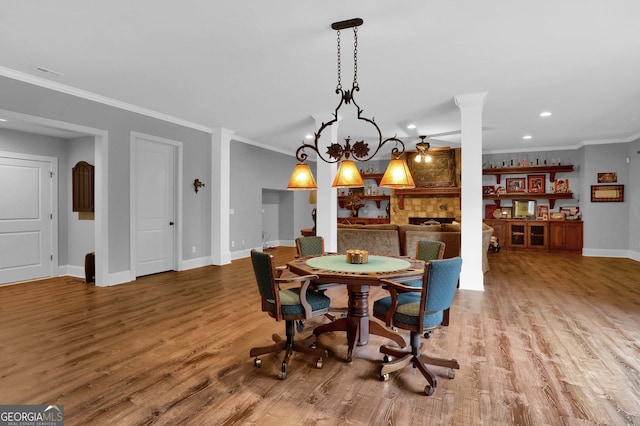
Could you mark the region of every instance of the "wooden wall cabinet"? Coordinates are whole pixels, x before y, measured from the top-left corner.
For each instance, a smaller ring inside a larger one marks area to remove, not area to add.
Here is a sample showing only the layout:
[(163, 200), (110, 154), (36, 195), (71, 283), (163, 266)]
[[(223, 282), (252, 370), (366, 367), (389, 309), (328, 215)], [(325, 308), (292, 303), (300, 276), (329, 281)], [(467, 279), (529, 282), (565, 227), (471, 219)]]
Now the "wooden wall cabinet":
[(566, 220), (554, 221), (510, 219), (491, 219), (484, 222), (495, 229), (493, 235), (498, 238), (501, 250), (516, 250), (559, 251), (582, 253), (583, 245), (583, 222)]
[(549, 230), (550, 250), (564, 251), (581, 252), (583, 247), (583, 221), (549, 221)]
[(544, 221), (531, 221), (520, 220), (516, 221), (510, 221), (508, 225), (508, 236), (507, 245), (510, 250), (517, 249), (539, 250), (548, 251), (548, 224)]
[(94, 212), (94, 166), (84, 161), (80, 161), (72, 168), (72, 211), (77, 212)]

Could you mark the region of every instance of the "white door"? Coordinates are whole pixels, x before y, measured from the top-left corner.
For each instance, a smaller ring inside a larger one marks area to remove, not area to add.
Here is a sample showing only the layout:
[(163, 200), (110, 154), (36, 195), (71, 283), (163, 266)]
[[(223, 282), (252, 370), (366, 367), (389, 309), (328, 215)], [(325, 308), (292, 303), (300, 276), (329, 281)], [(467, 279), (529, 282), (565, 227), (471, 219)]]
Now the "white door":
[(136, 138), (135, 153), (135, 171), (136, 187), (135, 191), (136, 225), (136, 277), (175, 269), (174, 239), (175, 193), (175, 147), (167, 144)]
[(0, 157), (0, 284), (52, 276), (53, 272), (52, 222), (52, 163), (45, 161)]

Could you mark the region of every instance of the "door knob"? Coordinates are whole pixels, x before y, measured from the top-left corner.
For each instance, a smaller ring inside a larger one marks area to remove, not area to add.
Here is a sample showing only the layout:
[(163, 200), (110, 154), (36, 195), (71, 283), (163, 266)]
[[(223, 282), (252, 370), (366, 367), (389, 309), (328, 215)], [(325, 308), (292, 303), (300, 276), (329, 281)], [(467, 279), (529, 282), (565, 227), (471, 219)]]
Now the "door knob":
[(171, 220), (169, 223), (170, 226), (173, 226), (174, 224), (173, 220), (172, 222)]

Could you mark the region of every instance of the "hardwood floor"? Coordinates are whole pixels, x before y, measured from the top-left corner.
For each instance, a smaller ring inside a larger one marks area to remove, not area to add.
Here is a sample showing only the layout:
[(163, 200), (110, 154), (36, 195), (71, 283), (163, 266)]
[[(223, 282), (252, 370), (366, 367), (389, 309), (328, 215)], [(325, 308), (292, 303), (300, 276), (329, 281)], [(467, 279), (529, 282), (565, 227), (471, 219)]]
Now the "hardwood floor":
[[(447, 369), (434, 367), (439, 382), (433, 397), (422, 394), (426, 380), (412, 367), (392, 374), (388, 383), (377, 380), (381, 356), (377, 347), (390, 342), (372, 335), (368, 346), (356, 348), (353, 364), (345, 363), (346, 339), (343, 333), (321, 336), (321, 343), (330, 346), (331, 356), (318, 371), (313, 357), (295, 354), (286, 381), (278, 380), (279, 356), (264, 356), (261, 370), (254, 367), (248, 349), (270, 343), (271, 333), (284, 334), (284, 322), (278, 323), (262, 312), (249, 258), (221, 267), (211, 266), (188, 271), (147, 276), (132, 283), (101, 289), (66, 277), (0, 287), (0, 404), (64, 404), (66, 425), (224, 425), (245, 424), (268, 425), (477, 425), (640, 425), (640, 264), (629, 259), (589, 258), (576, 255), (501, 252), (490, 255), (491, 271), (485, 275), (485, 292), (459, 290), (453, 304), (451, 325), (435, 331), (422, 350), (438, 356), (456, 357), (462, 365), (454, 380), (447, 379)], [(293, 248), (271, 250), (280, 265), (294, 257)], [(346, 303), (346, 296), (339, 287), (328, 291), (336, 303)], [(303, 336), (308, 336), (315, 325), (329, 320), (319, 318), (308, 321)], [(374, 288), (371, 301), (384, 294), (384, 289)]]

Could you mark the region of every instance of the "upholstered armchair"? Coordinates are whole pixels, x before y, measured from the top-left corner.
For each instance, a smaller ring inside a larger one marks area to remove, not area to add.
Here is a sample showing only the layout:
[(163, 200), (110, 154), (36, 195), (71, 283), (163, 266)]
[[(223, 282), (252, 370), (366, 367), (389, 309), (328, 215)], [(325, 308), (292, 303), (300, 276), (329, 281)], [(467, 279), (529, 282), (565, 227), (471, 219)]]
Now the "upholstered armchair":
[[(275, 343), (269, 346), (251, 348), (249, 356), (254, 357), (254, 366), (261, 367), (260, 355), (286, 350), (282, 363), (280, 378), (284, 380), (287, 376), (287, 369), (290, 356), (295, 351), (317, 356), (316, 368), (322, 368), (323, 362), (323, 357), (328, 357), (328, 351), (315, 347), (315, 344), (310, 345), (294, 340), (296, 321), (300, 322), (327, 313), (330, 303), (330, 298), (310, 288), (311, 280), (318, 277), (314, 275), (296, 276), (289, 278), (282, 278), (282, 270), (274, 267), (272, 255), (252, 249), (251, 258), (255, 276), (261, 298), (262, 310), (266, 312), (277, 321), (285, 320), (286, 340), (275, 334), (271, 337)], [(283, 283), (292, 284), (300, 284), (300, 287), (281, 289)]]
[(426, 330), (432, 330), (441, 325), (448, 326), (449, 316), (444, 313), (449, 310), (455, 294), (460, 273), (462, 260), (459, 256), (451, 259), (431, 260), (425, 264), (422, 286), (416, 287), (389, 280), (382, 280), (390, 292), (390, 296), (377, 300), (373, 307), (375, 317), (384, 321), (387, 326), (410, 330), (410, 351), (388, 346), (380, 346), (380, 352), (384, 354), (384, 363), (380, 370), (380, 380), (388, 380), (390, 373), (398, 370), (410, 364), (419, 369), (428, 382), (425, 388), (425, 394), (432, 395), (437, 384), (436, 376), (428, 369), (427, 364), (445, 367), (449, 367), (448, 378), (455, 378), (455, 369), (459, 369), (459, 363), (454, 359), (446, 359), (436, 358), (420, 353), (420, 335)]

